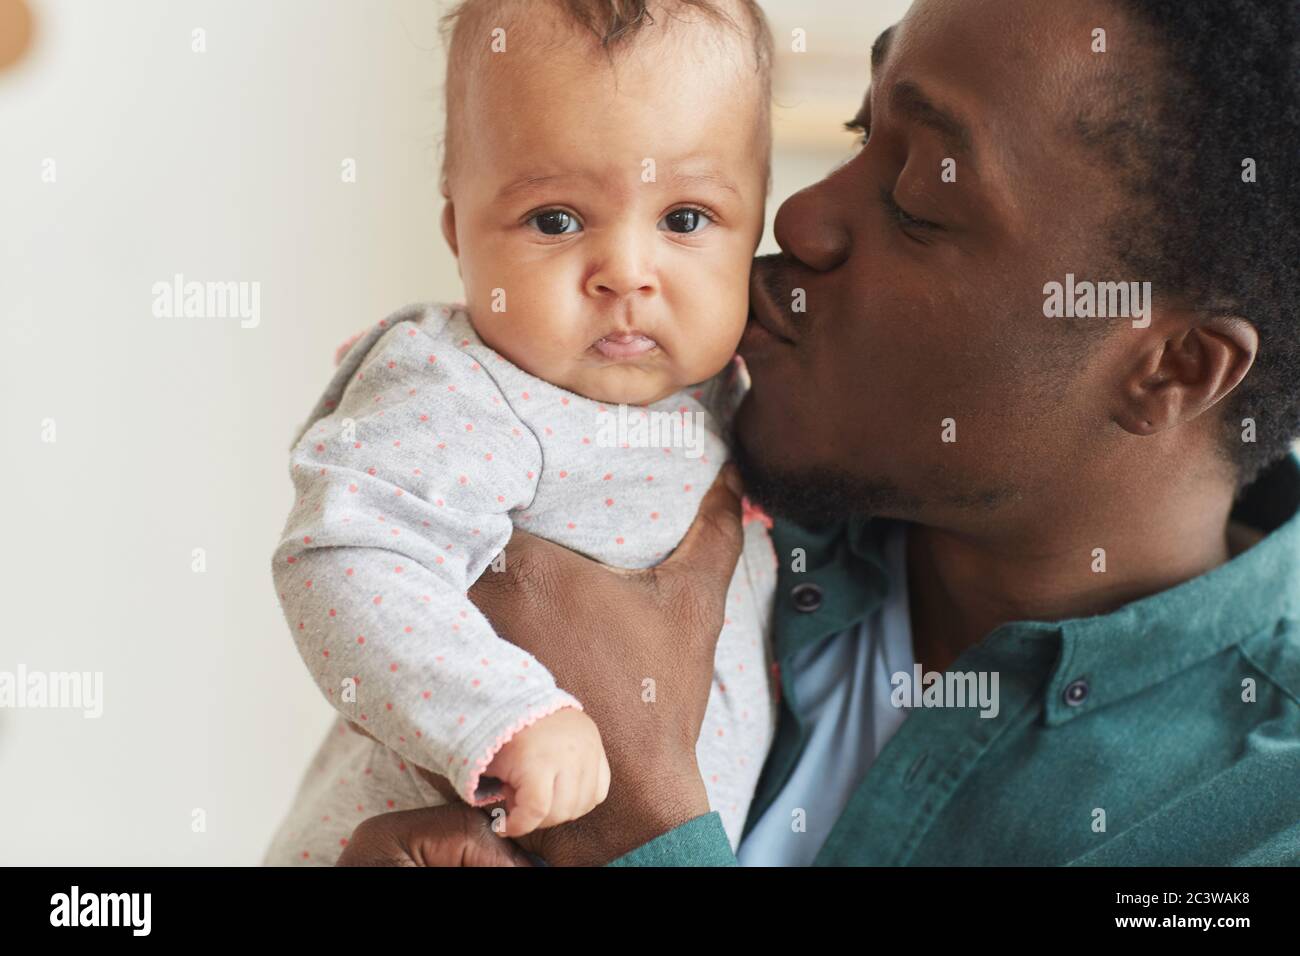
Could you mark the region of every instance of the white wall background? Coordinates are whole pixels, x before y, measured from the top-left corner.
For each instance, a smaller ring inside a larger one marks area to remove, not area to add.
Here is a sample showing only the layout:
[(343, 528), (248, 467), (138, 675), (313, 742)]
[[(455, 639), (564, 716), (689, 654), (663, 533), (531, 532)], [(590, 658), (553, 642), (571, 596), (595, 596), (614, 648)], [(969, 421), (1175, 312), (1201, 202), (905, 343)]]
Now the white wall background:
[[(436, 192), (442, 56), (435, 22), (444, 5), (430, 0), (27, 0), (36, 19), (35, 45), (26, 60), (0, 75), (0, 481), (2, 496), (0, 670), (102, 671), (105, 713), (97, 720), (59, 709), (0, 709), (0, 864), (256, 864), (331, 718), (295, 651), (273, 594), (268, 560), (293, 497), (286, 462), (289, 441), (328, 378), (334, 348), (348, 335), (407, 302), (459, 296), (455, 266), (438, 233)], [(837, 126), (854, 114), (866, 85), (869, 44), (908, 6), (904, 0), (765, 0), (781, 48), (796, 26), (808, 30), (807, 54), (783, 53), (779, 65), (774, 212), (783, 198), (819, 178), (847, 153), (852, 139)], [(151, 286), (177, 273), (196, 280), (260, 282), (261, 324), (244, 330), (237, 319), (155, 319)], [(341, 183), (341, 162), (356, 159), (357, 183)], [(194, 548), (206, 550), (206, 573), (190, 570)], [(206, 30), (206, 53), (190, 49), (195, 28)], [(46, 159), (55, 160), (56, 182), (41, 182)], [(191, 829), (195, 808), (206, 813), (206, 832)], [(42, 441), (43, 422), (53, 419), (57, 441)]]

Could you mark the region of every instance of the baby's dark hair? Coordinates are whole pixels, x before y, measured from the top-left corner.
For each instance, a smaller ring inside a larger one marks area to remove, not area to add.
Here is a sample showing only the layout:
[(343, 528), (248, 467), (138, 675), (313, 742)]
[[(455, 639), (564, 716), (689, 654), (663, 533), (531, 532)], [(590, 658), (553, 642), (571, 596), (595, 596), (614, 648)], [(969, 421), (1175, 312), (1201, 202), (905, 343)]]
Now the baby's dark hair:
[(769, 24), (756, 0), (461, 0), (442, 19), (443, 34), (448, 38), (448, 61), (446, 91), (446, 130), (444, 140), (443, 179), (445, 183), (455, 159), (455, 141), (465, 88), (464, 79), (467, 71), (481, 64), (491, 41), (491, 31), (504, 25), (505, 20), (518, 25), (552, 16), (585, 32), (612, 59), (620, 49), (632, 45), (643, 29), (656, 23), (656, 15), (678, 20), (695, 13), (748, 39), (762, 90), (760, 123), (770, 125), (771, 77), (774, 52)]
[[(1117, 259), (1132, 274), (1151, 279), (1155, 288), (1184, 299), (1205, 316), (1241, 316), (1259, 330), (1260, 346), (1253, 368), (1224, 403), (1221, 448), (1235, 471), (1239, 491), (1269, 465), (1287, 454), (1300, 434), (1300, 3), (1295, 0), (1112, 0), (1160, 54), (1150, 100), (1133, 83), (1107, 108), (1104, 120), (1082, 119), (1078, 128), (1118, 171), (1131, 199), (1113, 242)], [(1243, 441), (1244, 419), (1254, 420), (1255, 442)], [(1247, 159), (1253, 161), (1254, 182), (1249, 182)]]
[[(756, 61), (760, 70), (770, 70), (772, 54), (772, 40), (766, 18), (755, 0), (740, 0), (732, 4), (715, 0), (678, 0), (656, 4), (645, 0), (556, 0), (572, 21), (590, 31), (605, 49), (612, 49), (622, 42), (632, 40), (642, 27), (655, 22), (651, 7), (656, 6), (669, 16), (677, 11), (694, 10), (708, 18), (735, 28), (746, 28), (752, 36)], [(727, 7), (738, 8), (746, 22), (742, 25), (736, 22)]]

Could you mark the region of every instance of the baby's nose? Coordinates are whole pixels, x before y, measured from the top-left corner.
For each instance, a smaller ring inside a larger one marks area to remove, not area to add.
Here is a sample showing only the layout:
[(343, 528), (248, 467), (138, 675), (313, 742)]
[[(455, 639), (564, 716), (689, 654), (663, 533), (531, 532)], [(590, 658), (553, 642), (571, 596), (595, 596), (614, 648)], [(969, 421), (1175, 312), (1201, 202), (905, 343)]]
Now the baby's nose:
[(631, 243), (619, 243), (605, 248), (589, 273), (586, 285), (587, 295), (604, 298), (623, 298), (636, 295), (643, 296), (658, 292), (658, 280), (656, 271), (648, 253)]

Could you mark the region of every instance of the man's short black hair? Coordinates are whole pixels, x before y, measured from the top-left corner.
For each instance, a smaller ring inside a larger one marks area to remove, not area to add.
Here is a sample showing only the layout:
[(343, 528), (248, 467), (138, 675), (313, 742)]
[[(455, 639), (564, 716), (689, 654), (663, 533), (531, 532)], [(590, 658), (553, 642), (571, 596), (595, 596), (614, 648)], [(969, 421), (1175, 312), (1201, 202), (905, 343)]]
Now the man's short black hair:
[[(1103, 124), (1080, 120), (1080, 131), (1095, 145), (1103, 147), (1135, 201), (1116, 229), (1113, 249), (1128, 273), (1152, 281), (1156, 294), (1177, 292), (1207, 316), (1238, 315), (1250, 321), (1259, 331), (1260, 345), (1254, 367), (1223, 404), (1223, 450), (1237, 471), (1239, 489), (1288, 452), (1300, 433), (1300, 0), (1112, 0), (1159, 53), (1153, 97), (1130, 86)], [(1244, 419), (1254, 420), (1255, 442), (1243, 441)], [(1248, 160), (1253, 161), (1255, 182), (1244, 181)]]

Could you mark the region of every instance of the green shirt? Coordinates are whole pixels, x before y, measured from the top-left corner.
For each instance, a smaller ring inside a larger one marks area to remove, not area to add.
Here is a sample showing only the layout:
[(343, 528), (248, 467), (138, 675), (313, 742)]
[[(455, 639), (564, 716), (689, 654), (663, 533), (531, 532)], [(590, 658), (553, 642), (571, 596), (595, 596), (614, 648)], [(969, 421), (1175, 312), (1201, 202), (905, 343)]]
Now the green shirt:
[[(1104, 615), (1054, 622), (1034, 621), (1003, 624), (962, 654), (949, 670), (999, 673), (1000, 708), (996, 717), (980, 717), (979, 708), (914, 708), (864, 776), (816, 857), (814, 865), (1300, 865), (1300, 463), (1293, 454), (1270, 468), (1237, 500), (1232, 517), (1268, 535), (1221, 567)], [(815, 535), (780, 523), (773, 529), (782, 564), (775, 609), (775, 651), (782, 670), (782, 703), (777, 731), (747, 822), (747, 833), (779, 792), (803, 750), (805, 731), (791, 707), (792, 681), (786, 667), (797, 650), (854, 626), (879, 606), (888, 590), (881, 550), (885, 522), (874, 518)], [(717, 812), (687, 822), (617, 859), (611, 865), (737, 865)], [(821, 602), (793, 598), (796, 587), (812, 583), (820, 590)], [(806, 570), (789, 570), (794, 548), (806, 549)]]

